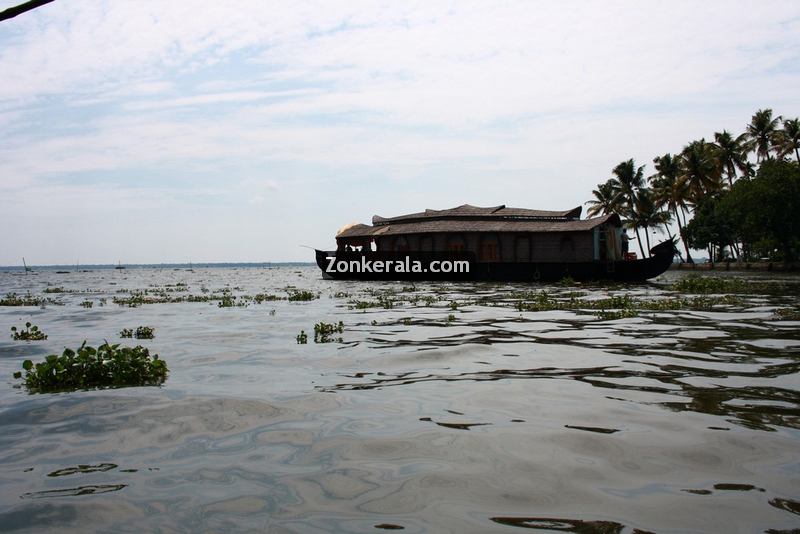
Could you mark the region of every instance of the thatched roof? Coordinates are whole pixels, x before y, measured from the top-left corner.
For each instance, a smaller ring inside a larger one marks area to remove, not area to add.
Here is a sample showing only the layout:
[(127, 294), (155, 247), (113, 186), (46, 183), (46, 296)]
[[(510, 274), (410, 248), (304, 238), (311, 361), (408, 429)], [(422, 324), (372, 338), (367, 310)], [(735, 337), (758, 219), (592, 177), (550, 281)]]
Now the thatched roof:
[(555, 219), (579, 219), (582, 211), (581, 206), (565, 211), (549, 211), (507, 207), (503, 205), (492, 207), (479, 207), (466, 204), (454, 208), (442, 210), (435, 210), (427, 209), (423, 212), (387, 218), (376, 215), (372, 217), (372, 224), (376, 226), (390, 223), (437, 220), (462, 219), (491, 220), (514, 219), (546, 220)]
[(618, 215), (607, 215), (590, 219), (580, 220), (581, 207), (561, 212), (510, 208), (502, 206), (484, 208), (467, 205), (463, 205), (449, 210), (432, 210), (390, 218), (373, 216), (373, 226), (361, 224), (351, 226), (338, 233), (336, 238), (347, 238), (389, 236), (409, 234), (443, 233), (502, 232), (530, 232), (534, 233), (551, 232), (577, 232), (588, 231), (607, 222), (616, 225), (621, 225)]

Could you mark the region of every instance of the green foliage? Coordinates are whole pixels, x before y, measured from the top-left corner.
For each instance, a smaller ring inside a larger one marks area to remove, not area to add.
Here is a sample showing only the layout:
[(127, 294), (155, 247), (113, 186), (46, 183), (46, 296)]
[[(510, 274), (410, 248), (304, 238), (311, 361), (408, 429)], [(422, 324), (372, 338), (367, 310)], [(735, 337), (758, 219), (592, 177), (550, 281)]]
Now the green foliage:
[(257, 293), (253, 298), (254, 302), (260, 304), (266, 301), (273, 301), (282, 300), (285, 298), (280, 296), (271, 294), (263, 293)]
[(135, 330), (134, 336), (138, 339), (154, 339), (154, 328), (147, 326), (140, 326)]
[(795, 321), (800, 321), (800, 308), (780, 308), (775, 311), (776, 318), (780, 320)]
[(685, 230), (685, 237), (690, 247), (700, 249), (706, 249), (712, 246), (719, 247), (724, 247), (737, 241), (740, 230), (731, 197), (731, 193), (726, 190), (715, 195), (703, 197), (697, 204), (694, 217), (688, 224)]
[(630, 318), (638, 316), (638, 311), (628, 308), (623, 308), (625, 309), (607, 311), (603, 309), (595, 313), (597, 317), (602, 320), (613, 320), (625, 318)]
[(120, 338), (130, 338), (134, 337), (138, 339), (154, 339), (154, 328), (147, 326), (139, 326), (135, 331), (131, 329), (127, 328), (120, 331)]
[(704, 294), (713, 293), (773, 293), (778, 292), (785, 288), (783, 284), (773, 281), (756, 281), (748, 280), (736, 277), (720, 277), (696, 275), (691, 275), (674, 282), (670, 287), (671, 290), (682, 293)]
[(792, 261), (800, 255), (800, 167), (797, 163), (770, 159), (763, 162), (754, 178), (737, 180), (730, 190), (701, 199), (698, 203), (694, 219), (687, 225), (687, 241), (691, 247), (705, 248), (711, 245), (723, 246), (740, 241), (746, 244), (745, 255), (747, 259), (767, 258), (771, 260)]
[(304, 330), (301, 330), (300, 335), (299, 333), (296, 337), (297, 344), (307, 344), (308, 337)]
[(298, 301), (310, 301), (318, 298), (319, 295), (307, 290), (290, 290), (288, 300), (293, 302)]
[(89, 300), (85, 300), (81, 302), (80, 305), (85, 308), (92, 308), (93, 306), (93, 302)]
[[(96, 349), (84, 343), (76, 351), (66, 348), (61, 356), (53, 355), (47, 356), (44, 362), (33, 364), (32, 360), (25, 360), (22, 365), (25, 372), (24, 383), (29, 391), (44, 393), (48, 392), (98, 388), (155, 385), (163, 384), (168, 372), (167, 364), (156, 355), (150, 356), (148, 349), (140, 346), (132, 347), (122, 347), (105, 343)], [(16, 372), (14, 378), (22, 378), (22, 372)]]
[(218, 307), (222, 308), (225, 307), (232, 307), (236, 305), (236, 298), (229, 293), (224, 293), (221, 299), (218, 303)]
[(794, 260), (800, 252), (800, 167), (797, 163), (777, 160), (768, 160), (761, 165), (755, 178), (751, 180), (740, 180), (735, 183), (731, 192), (732, 211), (739, 222), (740, 232), (744, 240), (752, 245), (756, 254), (761, 254), (773, 259)]
[[(634, 299), (628, 295), (614, 296), (607, 298), (591, 300), (579, 299), (574, 297), (566, 298), (559, 298), (542, 291), (530, 300), (517, 300), (515, 306), (518, 311), (531, 311), (535, 312), (559, 310), (564, 311), (590, 311), (601, 317), (631, 317), (636, 315), (632, 312), (649, 311), (661, 311), (691, 309), (695, 310), (710, 309), (719, 305), (741, 305), (741, 300), (734, 296), (729, 295), (718, 297), (710, 297), (706, 296), (690, 298), (682, 297), (668, 297), (652, 299)], [(621, 313), (611, 314), (613, 310)]]
[(65, 291), (63, 287), (48, 287), (43, 290), (43, 292), (48, 294), (53, 293), (64, 293)]
[(392, 309), (401, 301), (396, 301), (391, 295), (378, 295), (377, 299), (372, 301), (360, 300), (356, 299), (349, 301), (350, 308), (360, 309), (377, 308)]
[(143, 305), (141, 304), (151, 303), (151, 299), (146, 299), (142, 293), (135, 293), (127, 297), (118, 297), (116, 296), (111, 300), (115, 303), (121, 306), (136, 307)]
[(343, 322), (341, 321), (337, 324), (321, 322), (315, 324), (314, 329), (315, 334), (314, 339), (316, 343), (325, 343), (337, 341), (338, 342), (342, 342), (342, 337), (334, 338), (334, 334), (339, 333), (343, 333), (344, 327)]
[(40, 306), (46, 304), (47, 300), (35, 297), (28, 293), (24, 296), (20, 296), (13, 292), (7, 294), (4, 298), (0, 298), (0, 306)]
[(14, 326), (11, 327), (12, 336), (13, 340), (18, 341), (16, 340), (31, 341), (46, 340), (48, 336), (35, 325), (33, 325), (29, 322), (25, 322), (25, 330), (20, 331)]

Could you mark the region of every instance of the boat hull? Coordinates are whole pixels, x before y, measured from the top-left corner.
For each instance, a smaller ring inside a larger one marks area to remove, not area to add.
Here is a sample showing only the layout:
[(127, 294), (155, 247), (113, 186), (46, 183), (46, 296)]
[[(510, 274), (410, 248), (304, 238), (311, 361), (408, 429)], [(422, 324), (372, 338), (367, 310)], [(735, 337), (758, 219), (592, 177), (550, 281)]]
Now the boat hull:
[[(624, 282), (642, 281), (659, 276), (667, 270), (672, 262), (674, 254), (674, 244), (671, 239), (651, 248), (651, 257), (638, 260), (571, 262), (470, 262), (469, 271), (460, 273), (405, 272), (379, 273), (348, 270), (342, 271), (331, 268), (332, 263), (341, 260), (347, 263), (375, 257), (368, 253), (324, 251), (316, 250), (316, 262), (322, 271), (324, 278), (350, 280), (465, 281), (494, 281), (549, 282), (556, 281), (569, 277), (576, 281), (605, 280)], [(415, 253), (408, 253), (412, 258)]]

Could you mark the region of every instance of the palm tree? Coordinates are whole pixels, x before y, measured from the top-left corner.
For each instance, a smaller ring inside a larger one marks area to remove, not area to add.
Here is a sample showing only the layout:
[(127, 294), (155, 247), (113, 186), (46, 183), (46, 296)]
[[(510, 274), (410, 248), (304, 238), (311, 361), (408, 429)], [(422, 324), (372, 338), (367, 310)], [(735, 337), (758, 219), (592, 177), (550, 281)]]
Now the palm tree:
[(772, 109), (768, 109), (759, 110), (752, 116), (750, 124), (746, 128), (746, 134), (749, 139), (749, 149), (756, 152), (758, 163), (764, 159), (771, 159), (770, 152), (775, 140), (775, 137), (781, 117), (772, 118)]
[[(685, 237), (685, 219), (687, 207), (686, 203), (689, 197), (687, 182), (680, 179), (681, 174), (680, 159), (668, 153), (654, 159), (656, 174), (650, 177), (654, 195), (654, 201), (658, 207), (665, 207), (674, 214), (680, 236), (685, 248), (687, 263), (693, 263)], [(684, 221), (681, 221), (680, 213), (684, 214)]]
[(587, 215), (591, 217), (598, 215), (604, 215), (614, 213), (618, 213), (620, 208), (619, 201), (619, 192), (613, 179), (610, 179), (602, 184), (598, 184), (598, 188), (591, 192), (596, 198), (587, 202), (590, 206), (587, 211)]
[(778, 149), (778, 156), (782, 158), (794, 151), (798, 163), (800, 163), (800, 120), (796, 118), (784, 120), (783, 125), (783, 129), (778, 131), (776, 135), (776, 145)]
[[(636, 203), (637, 191), (644, 186), (643, 172), (644, 166), (636, 167), (633, 159), (619, 163), (612, 171), (614, 178), (611, 179), (619, 193), (619, 213), (632, 221)], [(637, 236), (642, 257), (645, 257), (640, 234), (639, 233), (638, 227), (635, 223), (633, 227)]]
[(688, 188), (688, 200), (695, 204), (705, 195), (719, 191), (721, 187), (721, 173), (714, 159), (713, 146), (707, 143), (703, 138), (687, 145), (680, 154), (679, 161), (681, 172), (679, 179), (685, 181)]
[(649, 229), (658, 225), (667, 223), (670, 217), (669, 212), (660, 211), (657, 206), (655, 200), (655, 196), (652, 190), (645, 188), (640, 188), (637, 192), (631, 222), (634, 228), (643, 227), (646, 240), (648, 255), (651, 247), (649, 236)]
[(732, 182), (737, 176), (736, 169), (745, 169), (747, 158), (746, 150), (747, 134), (742, 134), (735, 138), (726, 130), (714, 134), (715, 138), (714, 147), (715, 154), (720, 174), (724, 171), (727, 175), (729, 186), (732, 187)]

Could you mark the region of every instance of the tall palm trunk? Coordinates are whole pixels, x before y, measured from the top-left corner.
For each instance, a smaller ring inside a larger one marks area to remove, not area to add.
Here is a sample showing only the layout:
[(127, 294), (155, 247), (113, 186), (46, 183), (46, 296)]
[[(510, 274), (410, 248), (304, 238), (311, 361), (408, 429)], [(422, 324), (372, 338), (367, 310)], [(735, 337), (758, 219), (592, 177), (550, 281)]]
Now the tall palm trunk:
[(634, 228), (637, 238), (640, 249), (642, 256), (642, 258), (645, 258), (645, 255), (640, 234), (639, 231), (638, 226), (634, 226)]
[(677, 204), (674, 208), (678, 225), (679, 234), (685, 248), (686, 255), (686, 259), (687, 263), (693, 264), (694, 262), (690, 254), (688, 246), (686, 242), (684, 230), (684, 226), (682, 223), (679, 214), (678, 208)]
[(644, 227), (646, 241), (647, 247), (648, 256), (649, 258), (651, 246), (649, 238), (649, 228), (646, 224)]
[[(664, 223), (665, 230), (669, 238), (674, 241), (674, 237), (667, 222)], [(676, 247), (675, 251), (678, 255), (681, 263), (683, 263), (683, 256), (677, 248)], [(679, 227), (680, 229), (680, 224), (678, 221)]]

